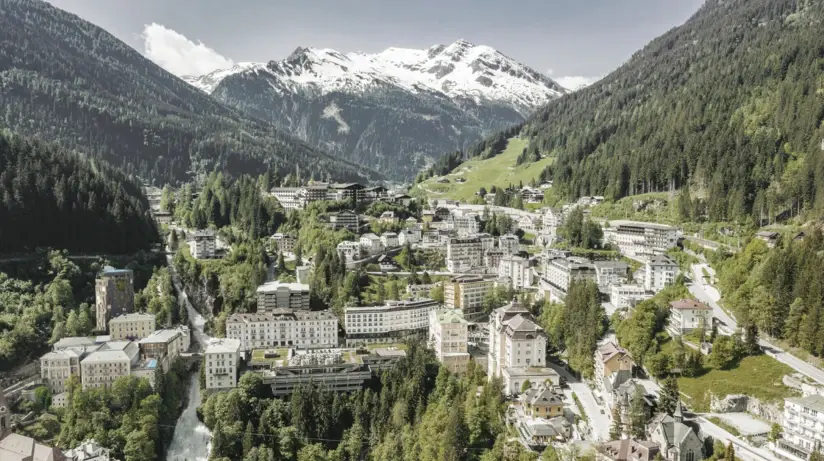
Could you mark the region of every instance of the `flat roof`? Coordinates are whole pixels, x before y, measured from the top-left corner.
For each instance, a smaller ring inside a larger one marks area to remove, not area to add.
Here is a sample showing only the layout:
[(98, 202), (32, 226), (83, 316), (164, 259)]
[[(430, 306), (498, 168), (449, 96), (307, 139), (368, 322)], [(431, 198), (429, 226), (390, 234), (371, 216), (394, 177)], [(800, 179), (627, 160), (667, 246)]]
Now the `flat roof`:
[(277, 281), (271, 281), (259, 286), (256, 291), (258, 293), (264, 293), (275, 292), (281, 289), (286, 289), (290, 291), (302, 291), (309, 292), (309, 284), (302, 284), (294, 282), (288, 283)]
[(153, 320), (156, 318), (154, 314), (136, 312), (134, 313), (123, 314), (113, 318), (108, 322), (112, 323), (113, 322), (117, 323), (129, 321), (149, 320)]
[(240, 349), (240, 340), (227, 338), (211, 338), (205, 351), (206, 354), (219, 353), (237, 353)]
[(101, 351), (97, 351), (92, 353), (82, 360), (81, 364), (92, 363), (101, 363), (123, 361), (129, 362), (130, 360), (127, 354), (122, 350), (105, 350)]
[(647, 222), (636, 221), (626, 220), (609, 220), (610, 227), (617, 227), (621, 226), (632, 227), (638, 227), (654, 229), (663, 230), (676, 230), (673, 226), (663, 224)]
[(354, 313), (383, 312), (397, 310), (405, 310), (429, 307), (435, 305), (439, 305), (439, 303), (432, 299), (425, 298), (408, 301), (388, 301), (387, 304), (380, 306), (358, 306), (345, 308), (345, 314)]
[(181, 330), (177, 329), (164, 329), (155, 331), (147, 337), (140, 340), (139, 344), (167, 343), (172, 340), (176, 338), (180, 333), (181, 335)]
[(820, 412), (824, 412), (824, 396), (815, 394), (806, 397), (796, 398), (788, 398), (787, 400), (791, 402), (802, 406), (808, 408), (816, 410)]

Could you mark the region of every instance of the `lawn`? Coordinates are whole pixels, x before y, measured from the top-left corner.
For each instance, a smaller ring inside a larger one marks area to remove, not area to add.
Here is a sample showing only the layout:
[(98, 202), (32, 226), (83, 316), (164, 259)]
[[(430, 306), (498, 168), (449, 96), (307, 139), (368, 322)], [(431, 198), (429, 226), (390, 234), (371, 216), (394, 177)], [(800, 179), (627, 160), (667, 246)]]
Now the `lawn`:
[(615, 202), (606, 201), (591, 208), (591, 214), (593, 218), (600, 218), (608, 220), (624, 219), (672, 224), (675, 224), (675, 217), (672, 208), (672, 203), (669, 193), (662, 192), (660, 193), (650, 193), (624, 197)]
[(786, 397), (796, 395), (796, 391), (784, 385), (782, 381), (783, 376), (794, 373), (792, 369), (770, 357), (764, 354), (744, 358), (736, 369), (728, 370), (709, 369), (708, 373), (696, 378), (679, 378), (679, 386), (681, 393), (686, 395), (685, 403), (694, 411), (701, 412), (709, 412), (711, 395), (721, 398), (734, 394), (742, 394), (759, 399), (764, 402), (776, 402), (781, 401)]
[[(515, 166), (517, 158), (528, 145), (528, 140), (517, 138), (511, 138), (504, 152), (490, 159), (472, 159), (465, 162), (445, 177), (451, 182), (442, 184), (437, 182), (438, 177), (431, 178), (416, 186), (422, 190), (426, 195), (433, 199), (446, 198), (466, 201), (474, 197), (476, 192), (482, 187), (488, 190), (494, 185), (498, 187), (507, 187), (511, 184), (516, 185), (520, 183), (526, 184), (537, 178), (544, 169), (555, 160), (550, 157), (545, 157), (536, 162), (519, 166)], [(455, 181), (461, 178), (467, 180), (462, 183)]]

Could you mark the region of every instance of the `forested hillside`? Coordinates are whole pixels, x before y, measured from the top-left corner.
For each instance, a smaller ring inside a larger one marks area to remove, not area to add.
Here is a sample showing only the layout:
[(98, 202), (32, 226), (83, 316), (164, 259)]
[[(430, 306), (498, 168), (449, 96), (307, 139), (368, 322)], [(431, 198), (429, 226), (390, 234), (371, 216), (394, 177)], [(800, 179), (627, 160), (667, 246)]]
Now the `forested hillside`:
[(824, 10), (824, 2), (803, 0), (709, 0), (687, 23), (666, 33), (635, 54), (626, 64), (591, 87), (552, 101), (526, 122), (520, 134), (531, 140), (529, 150), (556, 157), (552, 172), (557, 190), (567, 196), (600, 195), (615, 198), (647, 192), (691, 188), (692, 196), (706, 200), (708, 219), (719, 221), (748, 215), (765, 219), (789, 209), (824, 210), (824, 160), (822, 150), (824, 107), (824, 57), (824, 35), (820, 34)]
[(67, 153), (53, 146), (14, 137), (8, 138), (0, 134), (0, 253), (13, 253), (29, 251), (42, 247), (66, 249), (72, 252), (126, 254), (148, 249), (152, 243), (159, 241), (158, 231), (150, 215), (148, 202), (138, 185), (126, 178), (123, 174), (102, 162)]
[(69, 149), (102, 158), (126, 171), (159, 184), (186, 179), (193, 172), (210, 171), (217, 168), (230, 173), (256, 173), (270, 169), (293, 173), (298, 165), (303, 176), (344, 180), (361, 179), (359, 171), (368, 171), (321, 153), (275, 129), (272, 125), (243, 115), (221, 104), (162, 69), (102, 29), (41, 0), (6, 0), (0, 3), (0, 124), (16, 132), (47, 141), (54, 141)]

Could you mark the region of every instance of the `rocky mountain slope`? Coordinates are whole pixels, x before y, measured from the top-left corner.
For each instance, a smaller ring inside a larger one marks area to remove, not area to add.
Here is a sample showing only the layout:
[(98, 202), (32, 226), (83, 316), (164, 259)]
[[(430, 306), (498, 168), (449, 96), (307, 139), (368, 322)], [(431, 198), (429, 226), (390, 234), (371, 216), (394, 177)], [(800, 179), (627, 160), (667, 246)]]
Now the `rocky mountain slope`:
[(423, 166), (448, 151), (463, 149), (495, 131), (521, 122), (540, 106), (566, 93), (565, 89), (547, 77), (489, 47), (459, 40), (448, 46), (438, 45), (425, 50), (390, 48), (378, 54), (351, 53), (344, 54), (328, 49), (299, 48), (284, 60), (265, 63), (246, 63), (198, 77), (185, 77), (186, 81), (223, 102), (276, 125), (311, 144), (348, 160), (372, 167), (394, 179), (409, 179)]
[(329, 156), (278, 130), (272, 125), (216, 101), (170, 74), (101, 28), (40, 0), (5, 0), (0, 3), (0, 120), (6, 129), (43, 140), (56, 142), (71, 150), (102, 158), (128, 172), (157, 183), (185, 180), (195, 173), (217, 168), (232, 173), (261, 173), (269, 169), (277, 169), (282, 177), (299, 167), (303, 175), (344, 180), (361, 180), (373, 172)]

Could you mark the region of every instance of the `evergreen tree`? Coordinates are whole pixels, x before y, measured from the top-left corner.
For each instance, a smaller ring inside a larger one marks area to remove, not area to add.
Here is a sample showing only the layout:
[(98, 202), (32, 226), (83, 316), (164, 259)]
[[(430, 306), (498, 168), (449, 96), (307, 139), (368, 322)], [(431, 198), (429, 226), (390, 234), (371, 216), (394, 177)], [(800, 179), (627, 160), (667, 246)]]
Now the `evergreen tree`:
[(643, 439), (645, 436), (647, 421), (647, 410), (645, 406), (644, 392), (642, 386), (636, 386), (629, 409), (630, 419), (630, 435), (637, 439)]
[(619, 405), (613, 405), (612, 418), (612, 423), (609, 434), (610, 440), (618, 440), (621, 438), (623, 431), (623, 424), (621, 419), (621, 415)]
[(724, 458), (725, 461), (736, 461), (735, 454), (735, 450), (731, 440), (727, 446), (725, 451)]
[(674, 375), (670, 375), (664, 380), (659, 397), (659, 402), (658, 406), (660, 411), (664, 412), (671, 415), (675, 410), (677, 403), (680, 399), (680, 393), (677, 379)]
[(254, 433), (254, 428), (253, 423), (250, 421), (248, 421), (243, 435), (242, 442), (242, 448), (243, 456), (246, 456), (250, 452), (254, 445), (255, 438)]

